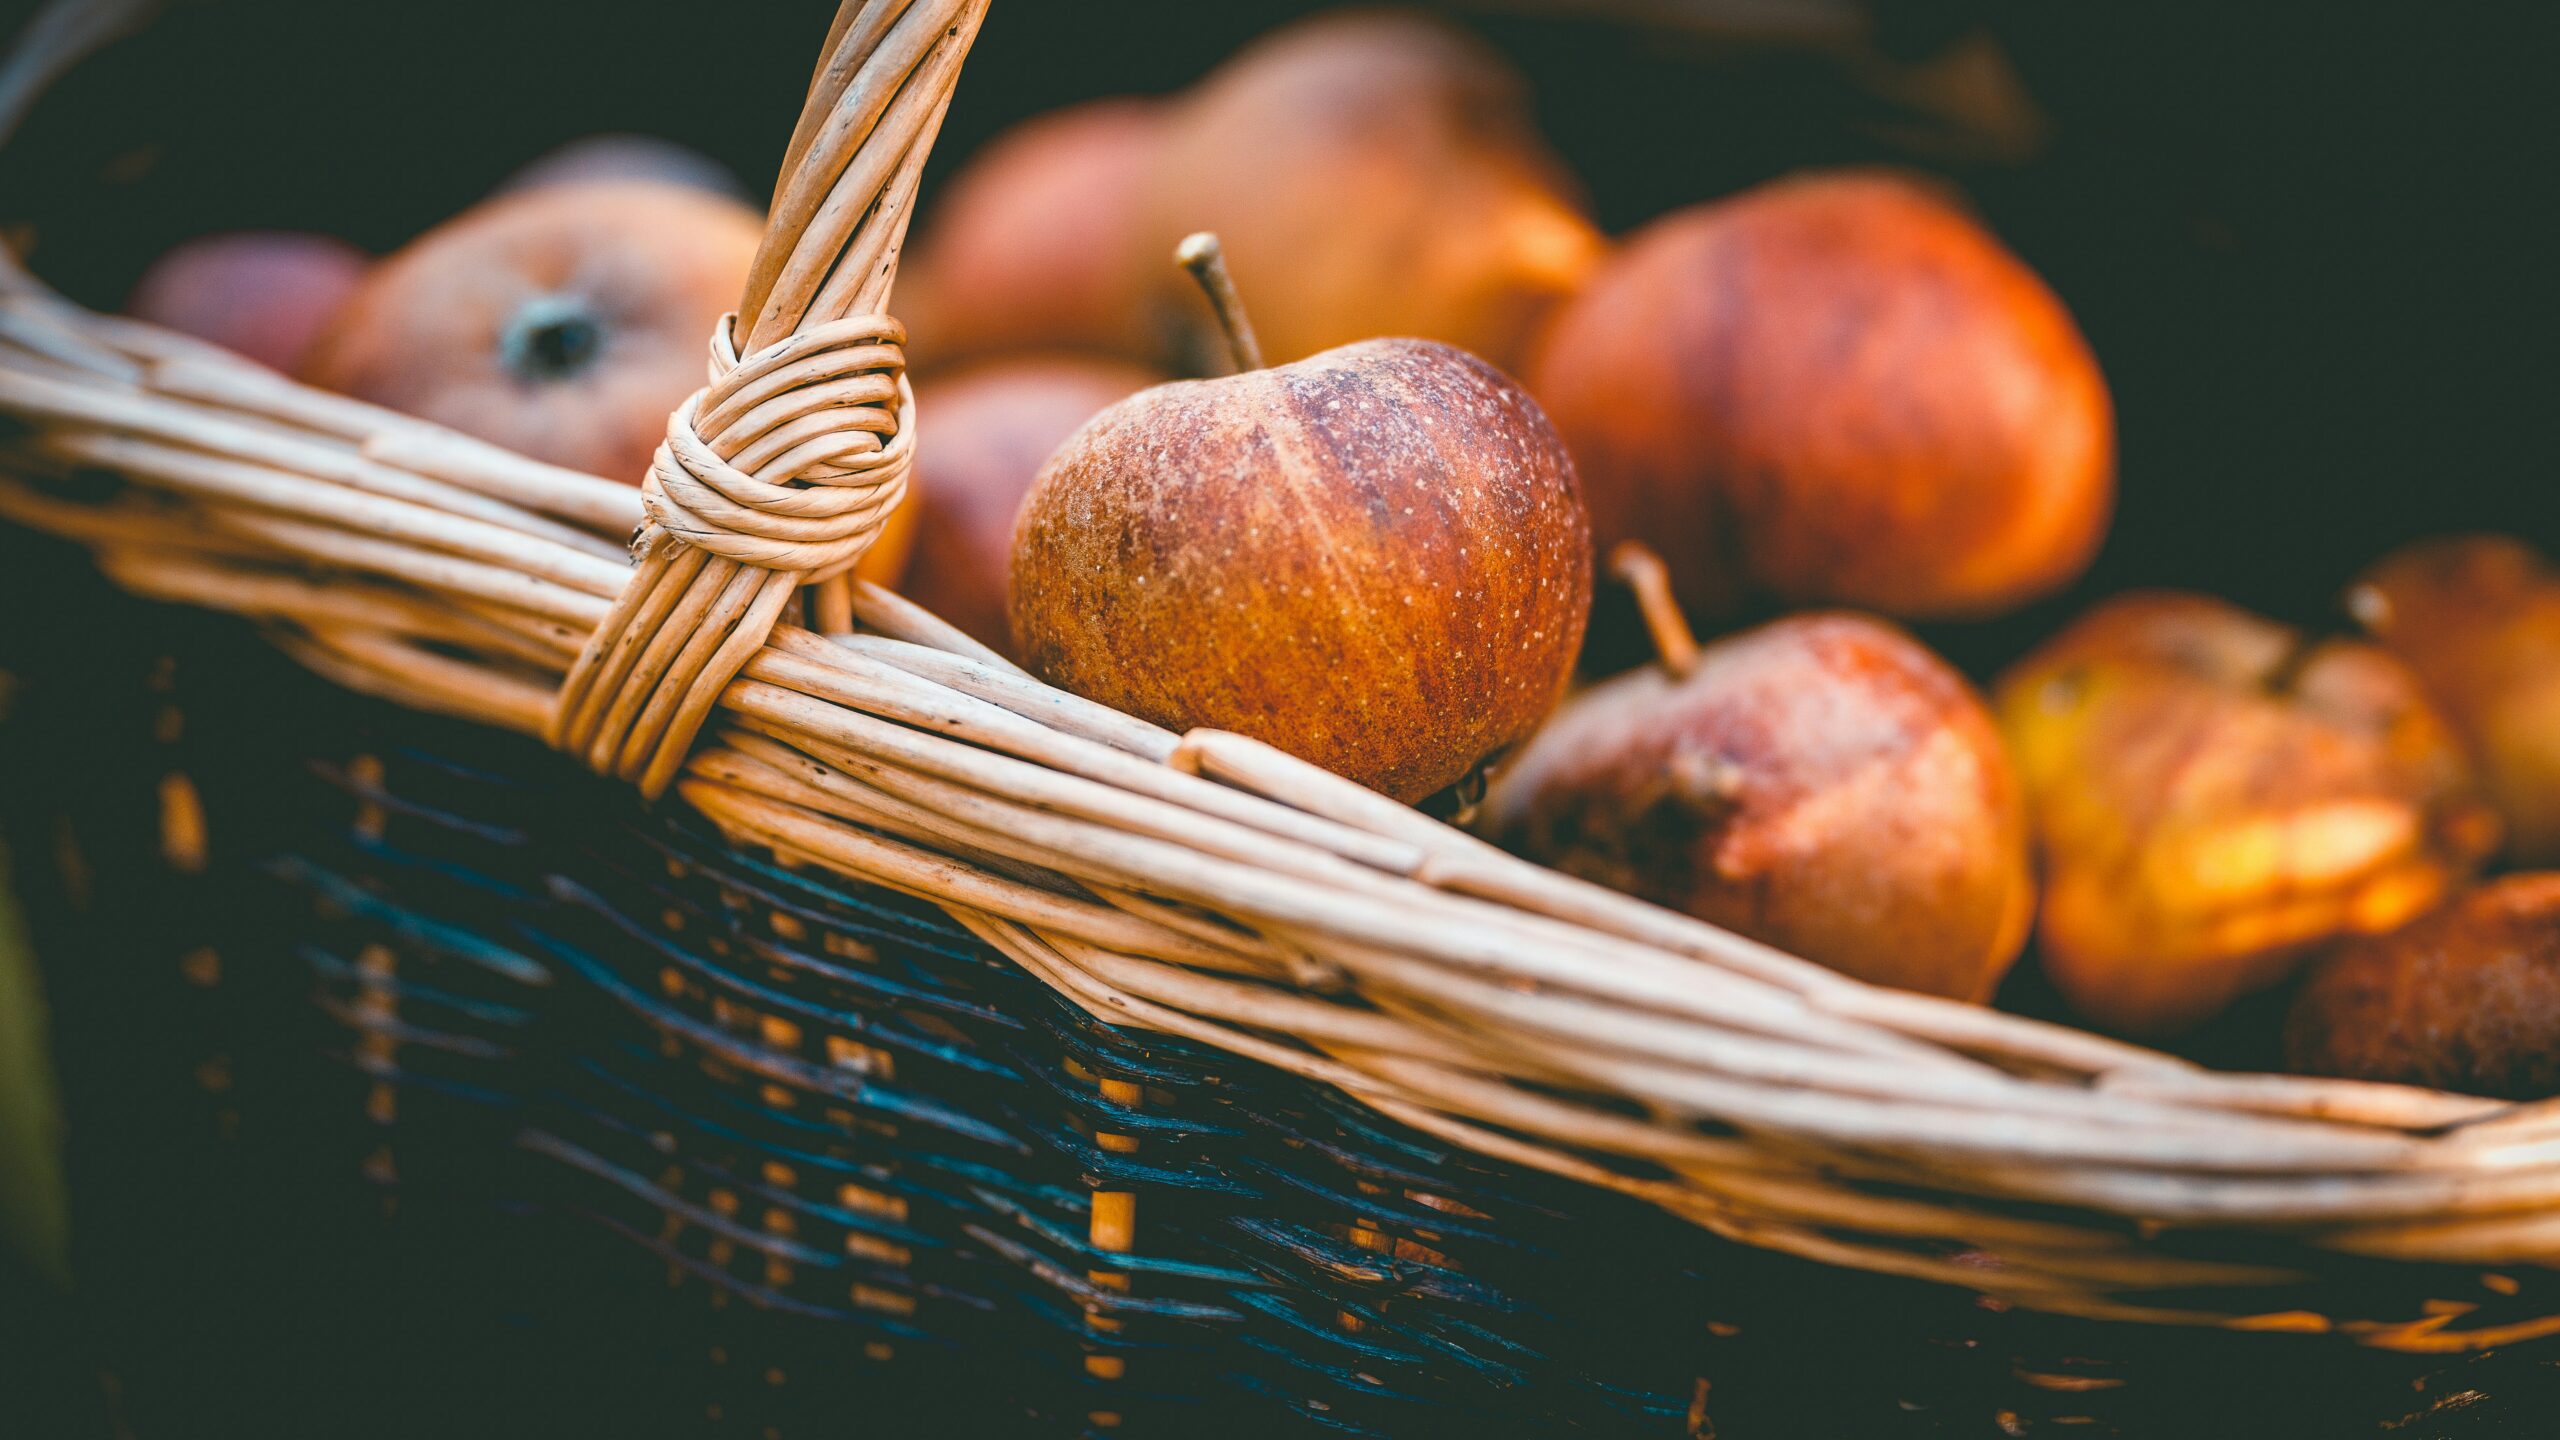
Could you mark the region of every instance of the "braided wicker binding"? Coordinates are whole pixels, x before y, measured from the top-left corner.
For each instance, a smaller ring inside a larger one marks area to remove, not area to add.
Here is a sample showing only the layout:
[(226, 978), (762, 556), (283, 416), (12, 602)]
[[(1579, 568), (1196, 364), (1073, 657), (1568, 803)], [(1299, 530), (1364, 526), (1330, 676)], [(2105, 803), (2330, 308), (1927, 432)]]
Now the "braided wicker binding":
[[(1695, 921), (1541, 870), (1269, 748), (1225, 733), (1176, 736), (1042, 685), (886, 591), (820, 584), (815, 631), (787, 622), (794, 587), (842, 572), (902, 483), (914, 432), (885, 301), (916, 174), (986, 0), (848, 0), (800, 121), (735, 344), (724, 329), (710, 387), (678, 413), (647, 492), (529, 462), (401, 416), (306, 389), (218, 350), (68, 305), (12, 265), (0, 274), (0, 409), (26, 427), (6, 448), (0, 514), (85, 544), (115, 581), (145, 595), (255, 615), (304, 663), (349, 687), (535, 734), (653, 791), (666, 783), (739, 842), (928, 899), (1096, 1016), (1193, 1038), (1340, 1088), (1390, 1117), (1486, 1154), (1636, 1195), (1723, 1235), (1830, 1263), (1942, 1280), (2028, 1307), (2128, 1319), (2346, 1333), (2371, 1345), (2454, 1350), (2560, 1332), (2560, 1318), (2404, 1294), (2391, 1314), (2330, 1307), (2319, 1282), (2367, 1257), (2471, 1266), (2560, 1262), (2560, 1104), (2516, 1106), (2404, 1088), (2212, 1073), (2155, 1052), (1971, 1006), (1869, 987)], [(614, 545), (647, 513), (636, 570)], [(85, 471), (123, 477), (102, 496)]]

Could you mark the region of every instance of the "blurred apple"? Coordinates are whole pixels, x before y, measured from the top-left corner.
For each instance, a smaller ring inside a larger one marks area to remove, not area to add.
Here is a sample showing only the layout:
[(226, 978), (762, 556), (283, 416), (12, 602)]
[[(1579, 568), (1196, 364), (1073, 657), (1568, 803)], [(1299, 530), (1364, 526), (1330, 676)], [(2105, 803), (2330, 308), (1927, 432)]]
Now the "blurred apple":
[(1797, 177), (1661, 218), (1634, 234), (1546, 332), (1527, 377), (1577, 459), (1601, 544), (1639, 538), (1662, 552), (1692, 610), (1717, 614), (1751, 597), (1860, 606), (1914, 619), (1990, 615), (2061, 587), (2084, 570), (2100, 544), (2113, 499), (2113, 418), (2108, 390), (2072, 318), (2036, 275), (1940, 190), (1887, 173), (1851, 171)]
[(2090, 1018), (2125, 1031), (2162, 1035), (2208, 1019), (2235, 998), (2284, 978), (2309, 950), (2343, 935), (2387, 930), (2436, 905), (2467, 880), (2497, 843), (2497, 819), (2480, 798), (2461, 746), (2407, 669), (2376, 645), (2313, 638), (2206, 596), (2141, 592), (2102, 605), (2014, 667), (1997, 686), (1997, 709), (2025, 783), (2045, 878), (2037, 944), (2061, 992)]
[(2510, 537), (2475, 535), (2420, 542), (2399, 550), (2368, 571), (2348, 592), (2348, 609), (2368, 633), (2407, 662), (2472, 746), (2490, 792), (2507, 824), (2508, 858), (2526, 865), (2560, 865), (2560, 570), (2529, 546)]
[(607, 133), (571, 140), (532, 160), (500, 182), (493, 195), (564, 184), (610, 181), (650, 181), (687, 186), (742, 201), (752, 198), (730, 168), (707, 155), (673, 141), (645, 134)]
[(298, 366), (335, 311), (359, 285), (372, 262), (361, 250), (333, 237), (305, 232), (248, 231), (205, 236), (175, 245), (145, 272), (125, 304), (127, 314), (228, 348), (270, 367), (289, 372)]
[(2288, 1063), (2305, 1073), (2426, 1086), (2522, 1101), (2560, 1096), (2560, 872), (2503, 876), (2388, 934), (2350, 941), (2317, 965), (2294, 1001), (2287, 1028)]
[(933, 437), (918, 453), (915, 487), (897, 513), (914, 529), (913, 557), (902, 589), (907, 596), (1001, 653), (1012, 653), (1006, 593), (1017, 515), (1043, 463), (1088, 420), (1112, 403), (1163, 381), (1161, 375), (1121, 362), (1088, 356), (1040, 355), (994, 360), (924, 377), (915, 383), (919, 415)]
[(1892, 624), (1845, 612), (1791, 616), (1696, 649), (1650, 554), (1625, 548), (1617, 568), (1640, 587), (1661, 586), (1646, 602), (1663, 661), (1594, 686), (1565, 704), (1497, 775), (1481, 807), (1488, 836), (1540, 862), (1696, 916), (1869, 981), (1974, 1001), (1986, 1000), (2023, 945), (2035, 901), (2021, 797), (1997, 729), (1975, 690), (1941, 659)]
[(1139, 197), (1159, 142), (1162, 106), (1155, 101), (1123, 98), (1088, 102), (1035, 118), (1003, 134), (971, 158), (919, 217), (917, 240), (906, 249), (895, 307), (912, 335), (910, 350), (922, 367), (1011, 351), (1083, 351), (1141, 361), (1166, 348), (1148, 322), (1146, 295), (1168, 247), (1151, 249), (1140, 244)]
[(712, 327), (738, 302), (763, 229), (761, 214), (744, 204), (693, 188), (654, 180), (553, 184), (493, 198), (432, 230), (377, 266), (332, 322), (300, 370), (310, 382), (471, 433), (538, 459), (637, 484), (645, 474), (673, 409), (703, 383)]
[[(1571, 180), (1534, 129), (1525, 81), (1491, 49), (1445, 23), (1398, 12), (1355, 12), (1313, 18), (1256, 42), (1174, 102), (1144, 195), (1140, 255), (1149, 262), (1193, 230), (1218, 232), (1242, 288), (1253, 297), (1264, 351), (1275, 364), (1376, 335), (1442, 340), (1516, 371), (1532, 330), (1557, 300), (1575, 291), (1605, 249)], [(1209, 311), (1160, 266), (1148, 271), (1159, 313), (1188, 321), (1190, 369), (1215, 349)]]

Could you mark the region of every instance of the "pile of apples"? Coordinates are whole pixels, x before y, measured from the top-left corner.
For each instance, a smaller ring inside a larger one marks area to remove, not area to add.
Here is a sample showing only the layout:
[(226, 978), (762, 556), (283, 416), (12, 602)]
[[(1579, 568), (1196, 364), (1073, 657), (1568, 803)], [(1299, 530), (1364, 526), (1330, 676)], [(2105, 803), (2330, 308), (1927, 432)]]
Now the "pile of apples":
[[(1536, 129), (1522, 78), (1461, 30), (1398, 12), (1358, 12), (1279, 31), (1174, 97), (1100, 100), (1035, 119), (985, 148), (928, 203), (900, 281), (924, 442), (913, 496), (863, 567), (1055, 684), (1168, 726), (1236, 729), (1469, 825), (1517, 852), (1881, 983), (1987, 1003), (2030, 945), (2062, 1000), (2095, 1026), (2165, 1040), (2298, 976), (2283, 1043), (2298, 1069), (2520, 1096), (2560, 1093), (2560, 873), (2478, 880), (2490, 862), (2560, 866), (2560, 572), (2515, 542), (2483, 537), (2415, 545), (2353, 584), (2343, 611), (2364, 634), (2306, 635), (2203, 595), (2140, 592), (2107, 600), (1997, 677), (1989, 698), (1900, 625), (2004, 615), (2079, 579), (2103, 541), (2115, 490), (2112, 401), (2088, 344), (2053, 292), (1941, 185), (1877, 170), (1802, 174), (1604, 236)], [(638, 479), (746, 272), (761, 220), (693, 156), (621, 142), (557, 157), (378, 264), (314, 237), (232, 237), (175, 251), (136, 294), (133, 308), (307, 377), (581, 469)], [(1599, 560), (1634, 592), (1658, 660), (1576, 688)]]

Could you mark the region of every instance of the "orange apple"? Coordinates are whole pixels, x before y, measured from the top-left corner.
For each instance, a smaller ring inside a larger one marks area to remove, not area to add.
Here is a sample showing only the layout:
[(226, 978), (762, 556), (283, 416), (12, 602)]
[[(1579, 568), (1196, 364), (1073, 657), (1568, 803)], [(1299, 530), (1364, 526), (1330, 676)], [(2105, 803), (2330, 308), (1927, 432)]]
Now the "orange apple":
[(2045, 878), (2037, 945), (2062, 994), (2093, 1019), (2131, 1033), (2167, 1034), (2209, 1018), (2235, 998), (2285, 978), (2308, 952), (2341, 936), (2387, 930), (2436, 905), (2467, 881), (2496, 845), (2498, 822), (2481, 798), (2462, 746), (2406, 668), (2377, 645), (2311, 637), (2205, 596), (2144, 592), (2105, 603), (2015, 666), (1996, 687), (1997, 709), (2024, 782)]
[(2059, 588), (2084, 571), (2100, 544), (2113, 501), (2113, 420), (2108, 390), (2072, 317), (2029, 268), (1940, 190), (1887, 173), (1850, 171), (1796, 177), (1665, 217), (1639, 230), (1555, 319), (1526, 375), (1577, 459), (1602, 545), (1638, 538), (1660, 550), (1692, 611), (1717, 614), (1755, 596), (1790, 604), (1846, 604), (1910, 618), (1987, 616)]
[(632, 133), (604, 133), (568, 141), (529, 162), (502, 180), (493, 195), (563, 184), (617, 181), (652, 181), (682, 185), (743, 201), (750, 198), (732, 170), (708, 155), (662, 137)]
[(2371, 636), (2405, 659), (2470, 743), (2491, 794), (2507, 824), (2509, 859), (2532, 866), (2560, 865), (2560, 571), (2531, 546), (2507, 536), (2473, 535), (2422, 542), (2403, 548), (2370, 569), (2348, 592), (2348, 609)]
[(704, 382), (709, 338), (721, 316), (736, 305), (761, 236), (762, 218), (752, 207), (695, 188), (656, 181), (603, 181), (544, 186), (492, 198), (431, 231), (377, 266), (338, 314), (300, 369), (308, 381), (465, 431), (550, 463), (639, 483), (662, 439), (670, 412)]

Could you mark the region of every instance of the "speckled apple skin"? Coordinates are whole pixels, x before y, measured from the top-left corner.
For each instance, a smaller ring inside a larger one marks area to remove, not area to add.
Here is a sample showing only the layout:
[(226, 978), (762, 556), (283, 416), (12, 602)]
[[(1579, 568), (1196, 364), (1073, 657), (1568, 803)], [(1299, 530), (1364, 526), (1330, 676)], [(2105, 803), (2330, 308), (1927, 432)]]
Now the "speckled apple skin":
[(1348, 345), (1287, 366), (1148, 389), (1098, 414), (1044, 466), (1016, 522), (1010, 608), (1016, 651), (1031, 670), (1061, 687), (1177, 730), (1209, 726), (1254, 736), (1399, 799), (1416, 800), (1459, 780), (1481, 757), (1528, 734), (1561, 694), (1583, 637), (1593, 580), (1590, 531), (1570, 461), (1534, 400), (1488, 363), (1441, 343), (1393, 338)]

